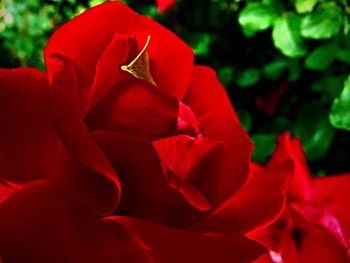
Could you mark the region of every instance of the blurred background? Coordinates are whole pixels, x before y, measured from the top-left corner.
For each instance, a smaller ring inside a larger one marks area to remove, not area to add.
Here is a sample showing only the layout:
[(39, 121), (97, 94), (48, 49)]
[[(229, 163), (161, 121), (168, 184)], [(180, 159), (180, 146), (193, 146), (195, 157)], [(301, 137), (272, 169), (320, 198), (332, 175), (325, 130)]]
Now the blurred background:
[[(196, 63), (208, 65), (216, 70), (232, 101), (243, 125), (254, 142), (255, 148), (253, 155), (254, 160), (263, 163), (267, 160), (275, 146), (275, 137), (283, 131), (288, 130), (294, 135), (301, 138), (312, 172), (319, 176), (350, 171), (350, 77), (350, 7), (346, 0), (219, 0), (168, 0), (163, 2), (176, 2), (174, 6), (157, 7), (156, 0), (123, 0), (139, 13), (150, 16), (175, 32), (193, 48), (196, 58)], [(55, 29), (68, 20), (87, 9), (105, 1), (95, 0), (0, 0), (0, 67), (7, 68), (22, 66), (31, 66), (45, 70), (42, 55), (46, 41)]]

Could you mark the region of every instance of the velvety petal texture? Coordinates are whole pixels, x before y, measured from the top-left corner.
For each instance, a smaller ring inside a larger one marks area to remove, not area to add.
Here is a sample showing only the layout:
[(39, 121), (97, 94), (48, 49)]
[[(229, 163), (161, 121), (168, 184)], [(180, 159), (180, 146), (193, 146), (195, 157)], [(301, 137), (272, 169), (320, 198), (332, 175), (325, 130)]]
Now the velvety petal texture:
[(237, 117), (227, 96), (224, 89), (218, 80), (216, 74), (211, 68), (203, 66), (195, 66), (192, 76), (192, 80), (184, 101), (193, 111), (199, 121), (199, 130), (210, 138), (221, 142), (225, 145), (227, 153), (222, 157), (223, 169), (220, 176), (210, 183), (213, 192), (210, 197), (217, 206), (229, 197), (243, 185), (248, 178), (250, 158), (253, 146), (245, 131), (240, 124)]
[(22, 188), (21, 186), (15, 184), (2, 180), (0, 182), (0, 203), (2, 202), (16, 192)]
[(219, 262), (217, 263), (236, 262), (246, 263), (251, 262), (265, 251), (263, 247), (242, 236), (231, 236), (209, 235), (199, 234), (181, 230), (176, 230), (125, 217), (110, 217), (105, 220), (112, 225), (116, 222), (120, 223), (134, 230), (141, 237), (145, 244), (149, 247), (152, 257), (156, 263), (174, 263), (183, 262), (204, 263)]
[(285, 187), (287, 179), (286, 174), (281, 175), (280, 171), (288, 170), (291, 166), (291, 162), (285, 162), (279, 167), (277, 167), (273, 170), (262, 171), (260, 167), (252, 164), (252, 173), (247, 183), (243, 188), (210, 214), (203, 224), (199, 224), (200, 228), (209, 229), (209, 231), (217, 233), (235, 233), (239, 232), (244, 233), (249, 231), (255, 228), (265, 226), (274, 221), (279, 215), (284, 207), (286, 195), (285, 194)]
[(309, 180), (311, 176), (309, 169), (307, 165), (306, 158), (302, 147), (301, 142), (298, 138), (291, 138), (289, 133), (285, 132), (277, 138), (277, 146), (275, 151), (268, 163), (268, 167), (275, 167), (288, 160), (293, 164), (292, 170), (289, 170), (293, 173), (288, 183), (288, 189), (287, 193), (289, 201), (302, 200), (310, 200), (310, 186)]
[(299, 140), (291, 138), (288, 133), (284, 133), (277, 140), (277, 147), (266, 167), (262, 167), (262, 172), (287, 160), (292, 161), (292, 166), (288, 169), (279, 172), (280, 177), (289, 172), (289, 177), (287, 189), (287, 204), (286, 209), (277, 222), (266, 229), (261, 229), (249, 234), (250, 237), (259, 241), (270, 249), (270, 253), (257, 261), (259, 262), (280, 262), (295, 263), (328, 262), (343, 263), (350, 262), (349, 245), (349, 228), (350, 224), (348, 212), (350, 208), (348, 191), (349, 187), (348, 180), (349, 175), (339, 175), (322, 178), (316, 178), (311, 176), (306, 163), (304, 154)]
[(118, 172), (124, 189), (121, 202), (118, 213), (131, 216), (145, 220), (166, 225), (176, 226), (187, 225), (200, 216), (197, 209), (191, 205), (191, 204), (175, 185), (172, 185), (171, 179), (163, 173), (161, 161), (155, 149), (152, 145), (141, 140), (135, 140), (135, 138), (115, 133), (107, 132), (94, 132), (94, 136), (104, 153), (108, 156)]
[(167, 11), (169, 9), (175, 5), (176, 1), (177, 0), (156, 0), (157, 7), (159, 11), (160, 12), (162, 13)]
[[(0, 258), (3, 263), (91, 262), (112, 263), (207, 263), (252, 262), (267, 251), (263, 246), (244, 235), (248, 232), (270, 223), (278, 217), (284, 205), (286, 178), (291, 178), (290, 158), (282, 158), (265, 171), (263, 167), (251, 164), (250, 159), (253, 146), (237, 117), (224, 89), (213, 70), (204, 66), (193, 66), (193, 50), (174, 34), (149, 18), (138, 15), (121, 2), (111, 1), (92, 8), (57, 29), (47, 44), (45, 51), (46, 73), (31, 69), (0, 70)], [(172, 2), (162, 2), (163, 10)], [(283, 152), (287, 155), (291, 150), (286, 148)]]
[(35, 69), (28, 68), (12, 69), (0, 69), (0, 173), (0, 177), (9, 181), (20, 183), (27, 183), (39, 178), (43, 178), (51, 176), (55, 165), (56, 152), (59, 142), (54, 130), (50, 114), (49, 91), (49, 86), (46, 74)]
[(105, 130), (112, 131), (148, 141), (154, 140), (174, 134), (177, 125), (179, 105), (178, 100), (162, 92), (150, 85), (145, 85), (133, 79), (128, 81), (124, 81), (113, 87), (99, 103), (95, 106), (87, 117), (86, 122), (90, 130)]
[[(45, 50), (45, 57), (49, 76), (52, 70), (49, 61), (51, 55), (56, 53), (67, 57), (73, 61), (77, 66), (79, 74), (79, 97), (84, 105), (95, 77), (96, 65), (101, 58), (106, 49), (115, 41), (115, 34), (123, 35), (127, 35), (136, 39), (137, 46), (139, 49), (144, 46), (148, 35), (152, 37), (147, 50), (149, 57), (151, 72), (158, 88), (168, 94), (176, 97), (179, 99), (183, 99), (190, 81), (193, 64), (193, 54), (191, 49), (181, 40), (168, 30), (149, 18), (137, 14), (122, 3), (117, 1), (111, 1), (90, 9), (58, 29), (49, 40)], [(106, 69), (110, 72), (119, 71), (121, 64), (126, 64), (131, 61), (116, 60), (114, 67), (111, 65), (106, 68), (99, 67), (99, 75), (104, 74), (100, 71)], [(108, 75), (113, 78), (113, 73)]]
[(104, 263), (121, 262), (139, 263), (148, 262), (142, 250), (136, 248), (129, 239), (124, 239), (126, 235), (121, 235), (117, 238), (101, 220), (96, 218), (63, 195), (60, 188), (50, 181), (38, 181), (31, 184), (1, 203), (0, 208), (0, 253), (4, 262), (21, 262), (36, 263), (53, 262), (57, 263), (68, 262), (100, 262)]
[[(76, 195), (79, 200), (87, 200), (86, 205), (91, 206), (90, 208), (97, 214), (108, 214), (116, 208), (120, 200), (121, 191), (121, 187), (119, 179), (115, 171), (107, 158), (103, 153), (94, 140), (82, 119), (77, 97), (78, 96), (77, 87), (77, 76), (73, 63), (64, 57), (58, 56), (50, 57), (51, 68), (54, 70), (50, 76), (52, 111), (52, 116), (54, 120), (56, 130), (60, 137), (62, 143), (69, 153), (74, 158), (84, 166), (83, 170), (92, 170), (86, 174), (87, 178), (81, 186), (78, 173), (61, 172), (62, 176), (59, 177), (67, 187), (66, 189), (71, 191), (72, 195)], [(93, 197), (88, 189), (94, 186), (95, 181), (99, 186), (104, 185)], [(108, 189), (109, 194), (104, 193)], [(93, 200), (92, 204), (88, 200)]]
[(341, 224), (344, 231), (349, 238), (350, 236), (350, 194), (349, 190), (350, 184), (350, 174), (341, 174), (343, 175), (328, 176), (330, 177), (314, 178), (311, 182), (311, 189), (312, 193), (313, 201), (321, 205), (337, 218)]

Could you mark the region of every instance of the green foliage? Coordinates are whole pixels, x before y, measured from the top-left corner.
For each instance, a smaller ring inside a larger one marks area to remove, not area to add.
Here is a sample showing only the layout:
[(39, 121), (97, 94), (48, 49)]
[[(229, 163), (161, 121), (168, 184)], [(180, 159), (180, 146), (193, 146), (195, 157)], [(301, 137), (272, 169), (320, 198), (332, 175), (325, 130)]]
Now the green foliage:
[(266, 162), (268, 158), (272, 153), (275, 147), (275, 144), (276, 134), (266, 134), (260, 133), (262, 134), (257, 134), (252, 136), (251, 138), (254, 144), (254, 150), (252, 154), (252, 158), (259, 162)]
[(196, 34), (191, 34), (191, 36), (192, 37), (188, 38), (188, 42), (192, 47), (195, 55), (199, 56), (203, 56), (208, 54), (210, 49), (210, 44), (212, 43), (213, 39), (213, 38), (210, 34), (206, 33), (194, 33)]
[(243, 71), (239, 72), (236, 78), (236, 83), (238, 87), (245, 88), (253, 85), (257, 83), (259, 80), (261, 76), (259, 69), (255, 68), (248, 68)]
[(305, 152), (309, 160), (315, 160), (319, 159), (326, 154), (333, 139), (334, 133), (334, 128), (330, 124), (328, 118), (325, 118), (327, 111), (322, 103), (313, 101), (306, 104), (303, 104), (297, 116), (294, 126), (294, 134), (301, 138)]
[[(259, 161), (264, 161), (266, 157), (260, 147), (267, 147), (268, 138), (266, 129), (273, 134), (283, 126), (301, 138), (309, 161), (317, 163), (331, 154), (336, 154), (331, 145), (342, 138), (335, 136), (336, 131), (333, 127), (350, 130), (350, 90), (346, 83), (342, 93), (340, 94), (343, 81), (349, 73), (350, 39), (349, 34), (350, 26), (349, 19), (350, 9), (346, 1), (319, 0), (298, 0), (281, 2), (261, 0), (262, 1), (245, 1), (246, 3), (239, 12), (238, 21), (245, 35), (259, 42), (259, 38), (267, 38), (271, 34), (272, 45), (279, 51), (271, 55), (271, 48), (265, 45), (265, 52), (253, 45), (257, 51), (255, 55), (256, 60), (243, 68), (236, 67), (237, 72), (245, 72), (251, 68), (262, 69), (262, 77), (249, 83), (248, 87), (252, 87), (252, 94), (264, 88), (261, 92), (268, 95), (279, 80), (287, 80), (292, 90), (288, 91), (289, 97), (282, 97), (280, 106), (274, 119), (285, 116), (292, 121), (278, 124), (273, 120), (266, 119), (269, 124), (264, 123), (257, 127), (254, 126), (258, 122), (253, 118), (253, 140), (256, 144), (256, 149), (252, 157)], [(267, 99), (263, 107), (268, 108), (272, 101)], [(265, 111), (262, 107), (260, 101), (259, 107)], [(263, 8), (256, 10), (258, 6)], [(328, 118), (329, 113), (331, 125)], [(266, 111), (271, 114), (271, 110)], [(268, 58), (272, 56), (273, 60)]]
[[(350, 6), (346, 0), (206, 0), (177, 0), (176, 6), (164, 14), (159, 13), (153, 0), (123, 0), (138, 12), (151, 17), (175, 32), (194, 49), (196, 64), (205, 64), (213, 67), (232, 100), (243, 127), (248, 131), (255, 145), (253, 159), (260, 162), (265, 162), (273, 150), (276, 136), (286, 130), (301, 138), (309, 161), (314, 172), (321, 174), (347, 171), (349, 167), (348, 145), (350, 145), (350, 133), (342, 130), (350, 130), (350, 81), (348, 77), (350, 73)], [(42, 51), (48, 38), (57, 27), (87, 8), (103, 2), (103, 0), (0, 0), (0, 61), (2, 67), (33, 66), (44, 69)]]
[(280, 78), (284, 72), (288, 69), (288, 65), (286, 60), (282, 59), (279, 58), (265, 65), (264, 64), (263, 70), (264, 76), (272, 80), (276, 80)]
[(321, 6), (314, 12), (304, 17), (302, 21), (301, 28), (301, 35), (306, 38), (317, 39), (327, 39), (337, 35), (340, 31), (343, 22), (342, 13), (342, 9), (334, 3), (326, 3)]
[(220, 81), (224, 86), (228, 86), (232, 81), (233, 80), (234, 68), (232, 67), (221, 67), (217, 72), (218, 77)]
[(330, 120), (333, 126), (337, 127), (338, 128), (348, 130), (350, 131), (350, 75), (346, 80), (344, 84), (344, 87), (339, 97), (336, 98), (333, 103), (330, 114)]
[[(22, 66), (33, 66), (44, 70), (44, 65), (42, 53), (45, 45), (49, 36), (56, 27), (68, 19), (85, 10), (84, 6), (74, 1), (50, 1), (50, 3), (44, 4), (39, 0), (1, 0), (0, 5), (0, 39), (2, 40), (3, 46), (9, 50), (15, 61)], [(62, 11), (57, 13), (57, 9)]]
[(249, 112), (244, 110), (239, 110), (238, 109), (237, 114), (242, 125), (244, 129), (248, 132), (249, 132), (252, 126), (252, 118)]
[(299, 13), (303, 13), (312, 12), (317, 2), (317, 0), (296, 0), (295, 3), (295, 7), (297, 12)]
[(285, 55), (291, 57), (299, 57), (303, 56), (306, 52), (306, 47), (304, 42), (300, 35), (300, 28), (301, 20), (299, 16), (293, 13), (288, 13), (276, 19), (273, 29), (272, 35), (275, 46)]
[(310, 53), (307, 57), (305, 61), (305, 66), (310, 69), (317, 70), (326, 70), (334, 60), (336, 57), (337, 47), (332, 43), (327, 43), (319, 46)]
[(238, 19), (239, 23), (242, 27), (244, 34), (249, 37), (254, 35), (256, 32), (264, 30), (268, 28), (273, 24), (275, 19), (276, 19), (277, 15), (276, 11), (269, 5), (261, 2), (249, 2), (245, 8), (241, 11)]

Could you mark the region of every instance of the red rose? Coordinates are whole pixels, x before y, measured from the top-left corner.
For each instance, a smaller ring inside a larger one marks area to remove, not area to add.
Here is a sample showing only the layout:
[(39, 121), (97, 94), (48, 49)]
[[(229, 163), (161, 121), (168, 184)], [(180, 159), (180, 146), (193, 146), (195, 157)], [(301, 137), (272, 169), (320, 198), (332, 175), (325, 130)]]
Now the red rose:
[(341, 263), (350, 262), (349, 252), (350, 224), (350, 175), (341, 175), (321, 177), (311, 177), (307, 165), (303, 150), (299, 139), (290, 139), (289, 133), (284, 133), (277, 140), (278, 145), (271, 159), (266, 167), (261, 167), (255, 166), (257, 172), (265, 171), (274, 167), (278, 166), (287, 161), (292, 161), (293, 165), (292, 169), (281, 171), (280, 176), (291, 176), (288, 182), (287, 193), (287, 204), (286, 209), (277, 222), (268, 228), (254, 232), (250, 236), (266, 245), (270, 250), (270, 254), (258, 260), (259, 263), (268, 262), (299, 263), (327, 262)]
[(163, 13), (165, 12), (176, 4), (176, 0), (156, 0), (157, 7), (159, 11), (159, 12)]
[(4, 263), (13, 262), (165, 262), (250, 262), (263, 253), (263, 247), (242, 234), (275, 218), (283, 206), (283, 179), (275, 178), (250, 177), (247, 183), (252, 144), (242, 128), (228, 99), (213, 70), (206, 67), (193, 65), (193, 55), (191, 49), (173, 34), (149, 18), (138, 15), (121, 3), (109, 2), (94, 8), (75, 18), (57, 30), (47, 44), (45, 54), (47, 74), (31, 69), (0, 70), (0, 77), (0, 216), (0, 255)]

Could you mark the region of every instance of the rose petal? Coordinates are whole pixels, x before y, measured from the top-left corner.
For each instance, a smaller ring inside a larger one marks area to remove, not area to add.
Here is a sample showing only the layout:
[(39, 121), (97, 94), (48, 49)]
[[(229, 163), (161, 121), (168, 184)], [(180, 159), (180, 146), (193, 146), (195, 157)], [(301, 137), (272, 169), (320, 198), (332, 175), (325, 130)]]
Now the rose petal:
[(112, 40), (104, 51), (101, 57), (98, 61), (96, 67), (95, 77), (89, 94), (87, 100), (84, 110), (84, 116), (108, 91), (111, 88), (120, 81), (129, 77), (128, 74), (120, 70), (120, 67), (125, 64), (128, 58), (132, 40), (129, 35), (125, 35), (115, 34)]
[(159, 12), (163, 13), (167, 11), (169, 9), (175, 5), (176, 1), (177, 0), (156, 0), (157, 7), (159, 11)]
[(329, 232), (319, 227), (315, 226), (311, 224), (308, 224), (302, 227), (302, 233), (303, 231), (301, 244), (299, 252), (300, 262), (304, 263), (325, 262), (346, 263), (350, 262), (350, 259), (347, 254), (347, 249), (343, 247), (339, 241)]
[(131, 229), (138, 234), (143, 241), (150, 249), (151, 255), (154, 261), (158, 263), (172, 263), (185, 262), (198, 263), (215, 262), (219, 263), (238, 262), (242, 263), (251, 262), (264, 252), (264, 248), (257, 243), (243, 236), (220, 236), (200, 234), (165, 227), (126, 217), (110, 217), (105, 219), (112, 227), (114, 223), (119, 223)]
[(322, 208), (313, 206), (308, 204), (298, 203), (291, 203), (291, 208), (303, 218), (306, 222), (317, 225), (327, 230), (331, 233), (346, 247), (348, 246), (348, 241), (344, 234), (341, 226), (337, 218), (326, 210)]
[[(71, 20), (56, 30), (47, 43), (45, 50), (45, 61), (47, 66), (48, 74), (51, 75), (52, 69), (49, 62), (50, 58), (53, 54), (59, 54), (68, 58), (74, 62), (77, 66), (77, 70), (79, 77), (78, 83), (79, 89), (79, 96), (82, 100), (82, 104), (87, 97), (95, 77), (96, 66), (102, 55), (112, 41), (116, 34), (123, 35), (131, 35), (130, 33), (134, 27), (136, 14), (130, 9), (120, 2), (111, 2), (98, 7), (92, 8)], [(116, 61), (115, 70), (119, 70), (118, 65), (121, 61)]]
[(150, 141), (173, 134), (176, 130), (179, 103), (176, 99), (156, 89), (152, 86), (141, 83), (138, 81), (131, 80), (121, 82), (110, 90), (106, 95), (92, 110), (85, 120), (91, 131), (98, 130), (112, 131), (145, 140)]
[(255, 261), (253, 262), (256, 263), (283, 263), (283, 261), (277, 262), (279, 261), (272, 261), (269, 253), (265, 253), (264, 255), (259, 258)]
[(244, 233), (252, 230), (257, 227), (262, 227), (276, 220), (281, 213), (285, 203), (285, 189), (287, 178), (289, 178), (279, 171), (289, 170), (291, 166), (291, 162), (286, 162), (273, 170), (261, 171), (256, 171), (252, 170), (252, 174), (247, 183), (240, 191), (229, 199), (214, 211), (203, 223), (199, 225), (199, 229), (209, 229), (213, 232), (228, 233)]
[[(93, 132), (94, 136), (101, 148), (109, 157), (120, 177), (123, 189), (123, 194), (120, 206), (118, 209), (118, 214), (126, 215), (157, 223), (174, 226), (188, 225), (204, 215), (192, 206), (191, 200), (188, 200), (189, 196), (181, 193), (185, 186), (172, 185), (172, 181), (163, 173), (161, 163), (156, 151), (150, 143), (120, 134), (108, 132)], [(178, 190), (175, 186), (180, 187)]]
[[(53, 117), (57, 133), (58, 133), (63, 145), (68, 151), (72, 155), (83, 165), (92, 171), (89, 176), (84, 185), (91, 183), (91, 187), (79, 187), (78, 178), (81, 178), (79, 173), (70, 175), (74, 177), (64, 176), (63, 172), (62, 182), (67, 189), (74, 189), (73, 194), (77, 196), (82, 200), (96, 200), (90, 205), (96, 214), (108, 214), (116, 208), (119, 202), (121, 193), (121, 188), (119, 180), (113, 168), (106, 157), (95, 142), (82, 119), (80, 107), (77, 96), (76, 76), (73, 65), (70, 61), (63, 57), (57, 55), (50, 57), (51, 70), (52, 69), (50, 82), (51, 86), (52, 107)], [(108, 189), (110, 194), (101, 193), (92, 196), (85, 189), (93, 188), (95, 184), (94, 181), (99, 185), (106, 184), (102, 191)], [(113, 198), (102, 198), (108, 196)]]
[(282, 256), (283, 263), (305, 263), (300, 258), (298, 251), (300, 248), (289, 231), (287, 229), (283, 229), (285, 230), (282, 230), (279, 238), (279, 242), (277, 245), (276, 251), (273, 252), (277, 253), (281, 258)]
[(224, 90), (217, 78), (214, 71), (208, 67), (200, 66), (196, 66), (193, 72), (191, 84), (184, 101), (193, 111), (199, 121), (200, 130), (210, 138), (214, 140), (222, 142), (225, 146), (227, 150), (227, 154), (222, 158), (223, 166), (222, 174), (210, 183), (216, 191), (216, 196), (210, 199), (216, 200), (216, 206), (228, 198), (242, 186), (248, 177), (250, 156), (253, 148), (252, 144), (244, 130), (239, 123), (238, 119)]
[(210, 205), (208, 201), (203, 194), (190, 184), (176, 175), (170, 170), (166, 167), (166, 169), (163, 169), (169, 185), (170, 186), (175, 189), (184, 196), (187, 201), (194, 207), (199, 210), (204, 212), (210, 210)]
[[(213, 188), (211, 182), (218, 180), (221, 170), (221, 160), (225, 152), (226, 154), (224, 145), (201, 135), (197, 139), (187, 135), (179, 135), (158, 140), (153, 142), (164, 167), (166, 166), (165, 173), (168, 173), (171, 177), (175, 177), (192, 185), (198, 194), (192, 196), (192, 198), (190, 193), (194, 193), (193, 191), (187, 192), (189, 200), (193, 200), (196, 204), (195, 206), (199, 209), (204, 211), (209, 209), (210, 206), (207, 199), (214, 195), (213, 192)], [(195, 196), (199, 197), (199, 195), (204, 197), (200, 198), (195, 198)]]
[(140, 250), (127, 235), (119, 235), (117, 238), (101, 219), (97, 219), (67, 199), (53, 182), (38, 181), (24, 188), (0, 204), (0, 254), (5, 262), (15, 262), (42, 263), (47, 262), (60, 263), (65, 262), (69, 263), (80, 262), (94, 263), (99, 262), (103, 263), (124, 262), (132, 263), (137, 262), (149, 262), (145, 256), (145, 252)]
[(292, 175), (288, 183), (288, 189), (287, 191), (289, 201), (305, 200), (309, 200), (311, 195), (310, 190), (309, 182), (310, 174), (307, 163), (305, 155), (300, 140), (296, 138), (290, 138), (290, 134), (286, 132), (277, 137), (277, 145), (275, 150), (270, 160), (269, 159), (268, 167), (272, 167), (277, 166), (282, 162), (288, 159), (293, 162)]
[(336, 236), (325, 228), (311, 221), (303, 216), (293, 208), (286, 210), (285, 217), (288, 221), (283, 224), (277, 223), (267, 229), (263, 229), (249, 235), (252, 239), (257, 240), (267, 246), (270, 250), (271, 256), (276, 255), (280, 256), (280, 261), (272, 260), (272, 262), (295, 263), (332, 262), (341, 263), (350, 262), (350, 260), (347, 256), (347, 248), (343, 246)]
[(104, 212), (112, 209), (111, 207), (115, 204), (116, 196), (116, 186), (108, 177), (98, 172), (82, 162), (77, 156), (66, 151), (60, 155), (62, 156), (57, 164), (56, 171), (56, 175), (54, 179), (55, 183), (61, 186), (63, 192), (82, 207), (86, 207), (98, 215), (110, 213), (114, 211)]
[[(151, 19), (143, 16), (138, 15), (121, 2), (112, 1), (92, 8), (68, 22), (57, 30), (50, 39), (45, 50), (45, 60), (47, 62), (52, 54), (58, 53), (71, 59), (77, 66), (79, 74), (79, 86), (83, 92), (83, 97), (87, 97), (95, 75), (95, 67), (102, 54), (116, 33), (132, 36), (135, 36), (139, 48), (144, 47), (148, 34), (152, 37), (147, 51), (149, 56), (151, 72), (159, 89), (181, 100), (183, 97), (189, 85), (193, 63), (193, 52), (186, 44), (171, 32)], [(51, 75), (51, 67), (48, 63), (47, 67), (49, 75)], [(118, 66), (119, 61), (116, 61), (116, 70), (120, 70)]]
[(259, 242), (269, 249), (269, 252), (255, 262), (256, 263), (303, 263), (299, 261), (297, 243), (293, 238), (289, 228), (289, 224), (284, 219), (277, 222), (273, 225), (267, 228), (261, 228), (248, 234), (248, 237)]
[(193, 51), (189, 46), (173, 33), (150, 18), (145, 16), (140, 16), (135, 35), (139, 46), (143, 46), (148, 35), (151, 35), (151, 41), (147, 50), (148, 52), (150, 63), (150, 69), (158, 88), (162, 91), (182, 101), (190, 84), (193, 67)]
[(350, 237), (350, 211), (349, 207), (350, 201), (350, 195), (349, 191), (350, 187), (350, 174), (345, 174), (343, 175), (331, 176), (316, 178), (311, 179), (312, 198), (313, 202), (315, 202), (326, 209), (331, 213), (336, 216), (346, 234)]
[(0, 203), (2, 202), (10, 196), (20, 189), (21, 189), (21, 186), (14, 184), (1, 180), (0, 181)]
[(195, 115), (191, 109), (190, 108), (190, 107), (179, 101), (178, 120), (177, 125), (177, 129), (178, 133), (183, 134), (192, 135), (190, 136), (196, 137), (198, 136), (200, 132), (199, 130), (198, 121)]
[(0, 177), (12, 182), (22, 183), (29, 182), (38, 178), (48, 177), (52, 175), (52, 171), (55, 167), (54, 163), (58, 141), (51, 122), (49, 99), (49, 87), (46, 74), (37, 70), (28, 68), (10, 70), (0, 69), (0, 76), (0, 169), (1, 173)]

